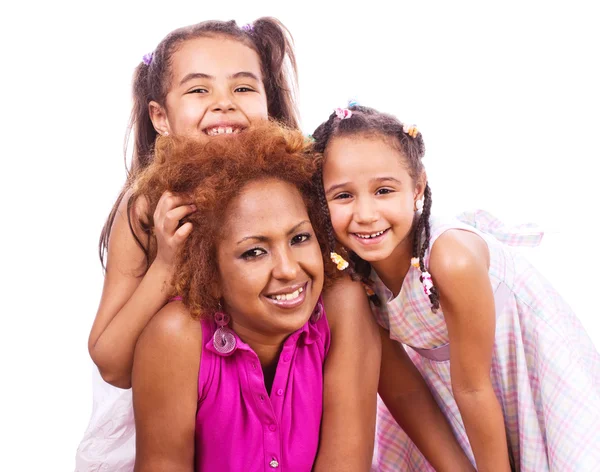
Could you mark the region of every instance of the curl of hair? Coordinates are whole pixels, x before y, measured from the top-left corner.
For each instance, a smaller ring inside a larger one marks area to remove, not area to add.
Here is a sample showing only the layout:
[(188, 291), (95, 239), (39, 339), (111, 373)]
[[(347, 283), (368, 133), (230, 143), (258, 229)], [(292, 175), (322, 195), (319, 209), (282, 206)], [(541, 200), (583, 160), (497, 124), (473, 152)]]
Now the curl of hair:
[[(297, 84), (297, 67), (293, 44), (293, 38), (285, 26), (275, 18), (263, 17), (255, 21), (253, 28), (247, 30), (239, 27), (235, 21), (207, 21), (177, 29), (168, 34), (156, 47), (149, 65), (142, 62), (135, 69), (132, 89), (133, 103), (124, 146), (125, 162), (130, 137), (132, 133), (134, 141), (132, 161), (127, 173), (127, 180), (110, 212), (100, 235), (99, 254), (103, 268), (112, 226), (118, 207), (138, 173), (147, 167), (153, 159), (154, 144), (158, 135), (149, 116), (148, 105), (152, 100), (164, 106), (166, 96), (170, 88), (172, 59), (173, 55), (185, 41), (202, 37), (223, 37), (238, 41), (254, 50), (259, 56), (267, 100), (269, 117), (280, 122), (290, 128), (298, 129), (299, 125), (298, 111), (296, 106)], [(140, 242), (136, 239), (137, 244), (144, 249)]]
[[(217, 249), (229, 207), (247, 184), (260, 180), (275, 179), (290, 183), (299, 190), (305, 203), (322, 252), (327, 284), (338, 276), (335, 266), (330, 260), (326, 242), (327, 234), (326, 228), (327, 218), (322, 214), (314, 186), (313, 176), (316, 169), (316, 162), (304, 137), (300, 132), (284, 128), (274, 123), (265, 123), (247, 130), (234, 138), (212, 140), (206, 143), (180, 137), (161, 137), (157, 140), (154, 160), (138, 177), (133, 186), (133, 201), (141, 197), (147, 199), (150, 221), (162, 192), (167, 191), (188, 196), (198, 209), (181, 222), (191, 222), (194, 228), (177, 253), (173, 283), (175, 295), (179, 295), (194, 317), (213, 314), (219, 307), (219, 273), (217, 263)], [(155, 256), (154, 251), (149, 256), (151, 261)]]
[[(363, 136), (374, 139), (379, 138), (385, 139), (404, 157), (409, 174), (415, 184), (424, 171), (422, 162), (425, 152), (425, 146), (421, 132), (414, 138), (404, 132), (402, 123), (394, 116), (380, 112), (372, 108), (357, 105), (349, 107), (352, 112), (352, 116), (345, 119), (339, 119), (334, 112), (321, 124), (316, 128), (312, 135), (314, 139), (313, 150), (318, 153), (322, 154), (322, 160), (326, 160), (326, 149), (331, 140), (338, 137)], [(432, 202), (430, 186), (426, 184), (424, 199), (424, 207), (420, 217), (416, 218), (413, 227), (413, 241), (412, 256), (420, 258), (420, 267), (422, 272), (427, 270), (424, 265), (423, 261), (425, 253), (429, 245), (430, 235), (430, 226), (429, 219)], [(349, 255), (350, 269), (353, 278), (358, 279), (369, 285), (371, 268), (370, 264), (362, 259), (352, 251)], [(439, 306), (439, 296), (434, 286), (430, 298), (433, 310), (437, 310)], [(327, 207), (322, 187), (322, 176), (321, 179), (322, 208)], [(372, 300), (376, 305), (380, 304), (379, 298), (372, 296)], [(327, 230), (334, 233), (330, 222)], [(335, 235), (330, 235), (331, 240)], [(328, 209), (326, 213), (329, 216)]]

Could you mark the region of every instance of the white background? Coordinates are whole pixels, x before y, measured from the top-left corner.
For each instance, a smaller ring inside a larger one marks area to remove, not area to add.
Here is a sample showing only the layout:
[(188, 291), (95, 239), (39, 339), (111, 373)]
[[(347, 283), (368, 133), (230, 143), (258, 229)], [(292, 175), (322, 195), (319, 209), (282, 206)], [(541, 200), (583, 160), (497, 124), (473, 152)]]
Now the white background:
[(300, 102), (303, 130), (307, 133), (350, 97), (419, 125), (428, 149), (425, 161), (433, 191), (434, 208), (442, 212), (484, 207), (509, 222), (536, 222), (551, 230), (541, 248), (529, 252), (532, 260), (557, 287), (579, 315), (596, 345), (600, 346), (597, 267), (600, 261), (597, 239), (598, 188), (596, 170), (599, 157), (600, 104), (598, 63), (599, 27), (592, 1), (549, 2), (393, 1), (387, 9), (379, 2), (234, 2), (123, 1), (119, 2), (36, 2), (2, 7), (0, 25), (2, 55), (0, 108), (2, 204), (0, 257), (2, 300), (0, 334), (1, 385), (0, 390), (0, 471), (73, 471), (75, 450), (91, 413), (91, 366), (86, 343), (102, 288), (102, 274), (97, 255), (98, 234), (124, 179), (122, 144), (130, 107), (130, 82), (134, 67), (172, 28), (208, 19), (236, 19), (241, 25), (264, 15), (276, 16), (290, 29), (295, 39), (300, 72)]

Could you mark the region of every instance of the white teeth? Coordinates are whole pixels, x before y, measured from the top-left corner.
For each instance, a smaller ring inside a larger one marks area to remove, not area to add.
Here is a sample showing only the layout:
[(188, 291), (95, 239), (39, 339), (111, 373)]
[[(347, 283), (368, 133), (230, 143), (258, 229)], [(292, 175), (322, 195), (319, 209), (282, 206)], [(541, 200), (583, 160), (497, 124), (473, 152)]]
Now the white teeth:
[(279, 301), (284, 300), (292, 300), (296, 298), (304, 291), (303, 287), (301, 287), (295, 291), (291, 293), (285, 294), (279, 294), (268, 297)]
[(354, 233), (356, 236), (362, 239), (369, 239), (377, 237), (383, 234), (386, 230), (383, 230), (376, 233), (371, 234), (367, 235), (363, 235), (356, 233)]
[(229, 126), (227, 127), (215, 127), (206, 129), (205, 131), (207, 135), (212, 136), (220, 135), (225, 134), (237, 134), (241, 131), (240, 128), (236, 128)]

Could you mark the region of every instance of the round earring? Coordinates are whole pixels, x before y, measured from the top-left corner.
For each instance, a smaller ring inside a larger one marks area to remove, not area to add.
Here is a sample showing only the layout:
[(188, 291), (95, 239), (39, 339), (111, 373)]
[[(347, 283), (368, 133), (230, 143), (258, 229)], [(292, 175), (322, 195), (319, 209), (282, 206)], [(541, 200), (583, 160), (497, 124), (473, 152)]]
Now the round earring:
[(213, 336), (213, 345), (216, 351), (222, 354), (229, 354), (236, 348), (236, 339), (232, 330), (227, 326), (230, 320), (229, 315), (218, 311), (214, 316), (214, 320), (218, 327)]
[(169, 136), (169, 135), (168, 131), (165, 131), (163, 135), (164, 136)]
[(424, 204), (422, 199), (420, 199), (415, 202), (416, 210), (417, 211), (422, 211)]

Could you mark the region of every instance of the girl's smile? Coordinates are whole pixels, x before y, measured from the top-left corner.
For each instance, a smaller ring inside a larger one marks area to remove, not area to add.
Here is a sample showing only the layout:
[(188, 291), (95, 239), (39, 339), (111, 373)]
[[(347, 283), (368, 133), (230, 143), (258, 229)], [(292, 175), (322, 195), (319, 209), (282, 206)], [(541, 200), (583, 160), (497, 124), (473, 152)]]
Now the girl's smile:
[(397, 253), (396, 249), (400, 247), (409, 252), (411, 245), (411, 233), (415, 212), (415, 202), (422, 191), (421, 182), (416, 187), (409, 173), (403, 155), (391, 144), (390, 139), (379, 135), (371, 136), (358, 135), (351, 137), (335, 137), (329, 143), (326, 150), (323, 171), (323, 183), (334, 232), (340, 243), (368, 262), (375, 263), (382, 261)]

